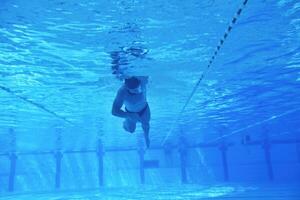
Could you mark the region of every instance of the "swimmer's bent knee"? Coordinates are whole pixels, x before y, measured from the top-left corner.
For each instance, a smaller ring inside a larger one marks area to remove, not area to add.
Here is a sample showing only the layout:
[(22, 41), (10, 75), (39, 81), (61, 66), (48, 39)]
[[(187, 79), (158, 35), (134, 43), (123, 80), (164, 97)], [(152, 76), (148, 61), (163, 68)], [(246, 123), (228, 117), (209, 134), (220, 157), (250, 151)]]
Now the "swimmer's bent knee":
[(136, 128), (136, 124), (134, 122), (130, 122), (126, 120), (123, 122), (123, 128), (128, 132), (133, 133), (134, 132)]

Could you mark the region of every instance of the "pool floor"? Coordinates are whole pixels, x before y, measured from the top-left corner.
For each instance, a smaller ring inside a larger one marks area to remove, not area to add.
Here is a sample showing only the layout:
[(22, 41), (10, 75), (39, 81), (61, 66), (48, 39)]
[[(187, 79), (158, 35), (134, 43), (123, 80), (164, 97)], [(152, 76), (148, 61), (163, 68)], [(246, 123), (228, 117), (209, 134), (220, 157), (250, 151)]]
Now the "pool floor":
[(139, 200), (144, 199), (171, 200), (194, 200), (205, 199), (228, 200), (232, 199), (253, 200), (258, 200), (262, 199), (267, 200), (300, 200), (300, 184), (288, 185), (264, 185), (260, 186), (256, 185), (237, 185), (239, 184), (231, 185), (212, 185), (208, 186), (194, 185), (186, 185), (158, 186), (145, 186), (133, 187), (111, 188), (94, 189), (90, 190), (70, 191), (41, 192), (37, 193), (8, 193), (0, 195), (0, 200), (78, 200)]

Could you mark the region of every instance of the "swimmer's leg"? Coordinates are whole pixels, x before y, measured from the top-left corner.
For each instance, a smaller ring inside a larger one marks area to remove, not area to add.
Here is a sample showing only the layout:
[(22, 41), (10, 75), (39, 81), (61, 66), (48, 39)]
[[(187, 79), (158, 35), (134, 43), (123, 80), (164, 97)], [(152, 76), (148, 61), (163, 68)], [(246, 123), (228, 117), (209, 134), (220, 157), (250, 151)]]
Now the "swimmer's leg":
[(142, 126), (142, 128), (144, 132), (145, 142), (148, 149), (150, 146), (149, 131), (150, 127), (149, 123), (143, 123)]
[(142, 128), (144, 132), (145, 142), (148, 149), (150, 147), (150, 143), (149, 134), (150, 126), (149, 122), (151, 118), (151, 115), (149, 105), (148, 107), (145, 111), (141, 117), (141, 120)]
[(135, 131), (136, 127), (136, 121), (130, 120), (131, 119), (126, 119), (123, 123), (123, 128), (128, 132), (133, 133)]

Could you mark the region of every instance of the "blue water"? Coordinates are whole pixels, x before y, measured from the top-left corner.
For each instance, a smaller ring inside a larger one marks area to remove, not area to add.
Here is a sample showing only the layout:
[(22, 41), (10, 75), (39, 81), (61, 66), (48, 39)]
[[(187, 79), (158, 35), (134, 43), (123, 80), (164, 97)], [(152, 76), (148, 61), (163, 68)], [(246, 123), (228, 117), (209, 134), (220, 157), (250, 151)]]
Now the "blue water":
[[(15, 0), (0, 0), (0, 199), (199, 199), (241, 198), (246, 199), (298, 199), (300, 195), (297, 191), (300, 185), (300, 4), (297, 0), (184, 0), (113, 0), (109, 1), (99, 0), (33, 0), (29, 1)], [(122, 129), (123, 119), (111, 116), (111, 105), (125, 75), (137, 75), (148, 76), (147, 97), (152, 114), (150, 131), (151, 147), (146, 150), (140, 123), (132, 135)], [(62, 153), (60, 179), (56, 183), (58, 162), (57, 152)], [(99, 161), (103, 158), (103, 174), (99, 173)], [(140, 175), (144, 165), (144, 181)], [(139, 160), (142, 154), (145, 162)], [(241, 7), (241, 15), (236, 14)]]

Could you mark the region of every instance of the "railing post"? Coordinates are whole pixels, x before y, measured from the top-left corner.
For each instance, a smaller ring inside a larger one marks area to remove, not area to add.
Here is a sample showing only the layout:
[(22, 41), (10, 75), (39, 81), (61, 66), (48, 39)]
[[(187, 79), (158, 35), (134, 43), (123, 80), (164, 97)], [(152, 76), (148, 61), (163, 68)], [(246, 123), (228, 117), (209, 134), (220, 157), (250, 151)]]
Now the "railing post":
[(56, 189), (60, 189), (61, 185), (61, 166), (63, 155), (62, 150), (61, 152), (62, 142), (62, 132), (61, 128), (56, 128), (56, 132), (55, 133), (56, 137), (55, 146), (56, 144), (56, 149), (54, 155), (54, 157), (56, 162), (56, 166), (55, 183), (55, 187)]
[(223, 171), (224, 177), (224, 181), (229, 181), (229, 172), (228, 167), (227, 152), (228, 146), (223, 142), (222, 142), (219, 148), (220, 152), (221, 150), (222, 161)]
[(138, 152), (139, 156), (140, 170), (140, 180), (143, 185), (145, 182), (145, 176), (144, 161), (144, 156), (145, 152), (143, 148), (141, 147), (139, 147)]
[(172, 167), (173, 163), (172, 156), (172, 147), (170, 145), (166, 144), (163, 148), (164, 152), (164, 155), (167, 168), (168, 167)]
[(181, 143), (180, 143), (178, 151), (179, 151), (180, 157), (180, 162), (181, 178), (181, 182), (183, 183), (187, 183), (187, 175), (186, 170), (187, 154), (187, 146), (185, 141), (182, 137), (181, 139)]
[(11, 139), (10, 144), (10, 154), (9, 152), (10, 168), (8, 184), (8, 190), (11, 192), (15, 191), (14, 190), (15, 183), (16, 167), (17, 156), (15, 152), (16, 152), (16, 134), (14, 130), (15, 129), (10, 128), (9, 130), (9, 134)]
[(297, 145), (296, 147), (297, 149), (297, 154), (299, 164), (300, 162), (300, 143), (295, 144)]
[(56, 189), (60, 189), (61, 183), (61, 163), (63, 155), (60, 151), (57, 151), (55, 154), (56, 166), (56, 170), (55, 183), (55, 187)]
[(15, 181), (16, 167), (16, 163), (17, 157), (15, 153), (11, 153), (9, 156), (10, 162), (10, 168), (9, 179), (8, 190), (11, 192), (15, 191), (14, 190)]
[(268, 138), (265, 138), (263, 142), (263, 146), (262, 146), (264, 150), (265, 158), (268, 172), (268, 176), (270, 181), (273, 181), (274, 179), (273, 169), (271, 157), (271, 151), (270, 153), (271, 146), (270, 142)]
[(99, 185), (100, 187), (104, 185), (104, 177), (103, 168), (104, 170), (103, 163), (104, 149), (103, 144), (101, 139), (99, 139), (98, 142), (97, 156), (98, 158), (98, 177)]

